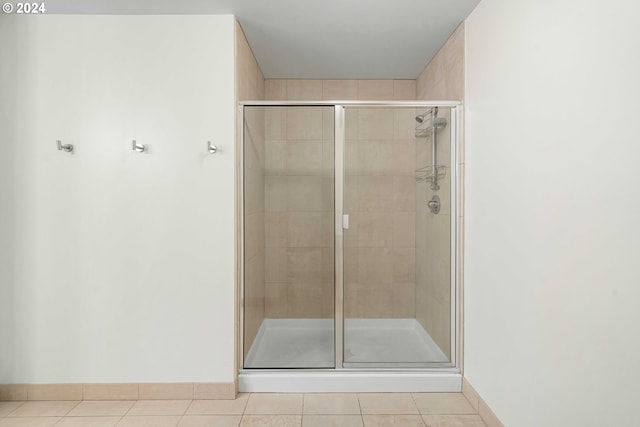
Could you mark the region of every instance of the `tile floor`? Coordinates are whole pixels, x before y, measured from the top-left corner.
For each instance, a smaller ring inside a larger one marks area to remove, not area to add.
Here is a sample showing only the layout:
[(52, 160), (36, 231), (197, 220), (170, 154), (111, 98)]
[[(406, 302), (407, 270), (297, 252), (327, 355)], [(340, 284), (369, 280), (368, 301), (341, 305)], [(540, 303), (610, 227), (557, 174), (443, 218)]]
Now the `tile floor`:
[(234, 400), (165, 400), (111, 401), (50, 401), (0, 402), (0, 427), (51, 427), (141, 427), (210, 427), (380, 427), (384, 426), (459, 427), (486, 427), (480, 417), (463, 395), (459, 393), (363, 393), (299, 394), (261, 394), (241, 394)]

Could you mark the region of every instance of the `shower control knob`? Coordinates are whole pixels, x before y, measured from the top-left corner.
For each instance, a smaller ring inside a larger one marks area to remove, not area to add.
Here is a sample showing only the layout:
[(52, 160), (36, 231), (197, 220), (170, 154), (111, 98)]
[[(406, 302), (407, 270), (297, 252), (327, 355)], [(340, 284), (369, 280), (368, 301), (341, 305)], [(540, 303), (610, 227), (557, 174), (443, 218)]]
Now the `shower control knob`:
[(433, 197), (427, 204), (431, 213), (436, 214), (438, 214), (440, 210), (441, 206), (440, 199), (438, 195), (434, 195)]

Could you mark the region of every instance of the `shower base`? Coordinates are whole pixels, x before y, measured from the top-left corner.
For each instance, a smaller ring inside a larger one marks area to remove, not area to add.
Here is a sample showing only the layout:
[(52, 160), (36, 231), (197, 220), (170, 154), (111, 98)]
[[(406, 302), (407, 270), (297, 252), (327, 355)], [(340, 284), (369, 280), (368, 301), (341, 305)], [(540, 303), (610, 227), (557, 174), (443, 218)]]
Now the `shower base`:
[[(334, 368), (334, 319), (265, 319), (245, 360), (245, 368)], [(344, 336), (345, 366), (354, 363), (394, 363), (403, 364), (433, 362), (444, 363), (449, 362), (446, 356), (416, 319), (346, 319)]]
[[(446, 367), (447, 358), (429, 335), (415, 319), (345, 319), (345, 368), (334, 369), (334, 319), (265, 319), (245, 360), (245, 368), (238, 374), (238, 389), (242, 392), (461, 392), (462, 377), (458, 368)], [(421, 362), (442, 362), (444, 367), (426, 368), (410, 364)]]

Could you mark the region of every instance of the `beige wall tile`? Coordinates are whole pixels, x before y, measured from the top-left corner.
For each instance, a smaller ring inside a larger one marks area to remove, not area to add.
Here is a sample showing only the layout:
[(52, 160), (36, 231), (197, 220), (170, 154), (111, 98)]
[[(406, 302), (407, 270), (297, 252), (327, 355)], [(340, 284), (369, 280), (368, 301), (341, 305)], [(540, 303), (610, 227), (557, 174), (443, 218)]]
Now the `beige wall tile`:
[(333, 176), (335, 173), (335, 158), (334, 154), (335, 144), (333, 139), (326, 139), (326, 136), (324, 141), (323, 139), (322, 154), (323, 161), (322, 172), (323, 175), (329, 175)]
[(287, 247), (322, 247), (322, 212), (290, 212), (287, 225)]
[(394, 100), (398, 100), (402, 101), (407, 100), (416, 100), (416, 80), (394, 80)]
[(281, 283), (286, 282), (287, 277), (286, 270), (287, 263), (286, 252), (286, 247), (269, 247), (265, 249), (265, 283)]
[(287, 100), (287, 79), (265, 79), (264, 83), (265, 97), (266, 100)]
[(138, 384), (116, 383), (112, 384), (83, 384), (83, 398), (86, 400), (138, 400)]
[(391, 207), (393, 211), (400, 212), (415, 211), (415, 178), (412, 176), (395, 176), (393, 184), (393, 199)]
[(359, 108), (355, 107), (345, 107), (345, 139), (350, 140), (359, 139)]
[(392, 246), (394, 235), (394, 214), (390, 212), (363, 212), (358, 215), (358, 247), (382, 247), (387, 248)]
[(415, 108), (396, 108), (394, 111), (394, 139), (415, 139), (415, 129), (418, 124), (415, 120), (417, 113)]
[(418, 410), (410, 393), (359, 393), (358, 397), (360, 404), (362, 414), (418, 414)]
[(415, 249), (411, 247), (406, 248), (394, 248), (393, 251), (394, 255), (393, 264), (393, 281), (396, 283), (414, 283), (416, 279), (415, 256)]
[(333, 248), (334, 244), (334, 240), (335, 226), (334, 228), (335, 221), (335, 217), (334, 212), (328, 211), (330, 212), (322, 212), (322, 246), (325, 248)]
[(28, 400), (82, 400), (83, 398), (82, 384), (29, 384), (27, 387)]
[(396, 212), (392, 214), (393, 216), (393, 247), (398, 248), (414, 248), (416, 245), (416, 229), (415, 222), (416, 216), (415, 212)]
[(323, 318), (322, 305), (322, 287), (321, 283), (289, 283), (288, 288), (287, 301), (288, 305), (287, 310), (287, 317), (292, 318)]
[(304, 415), (302, 427), (362, 427), (363, 425), (362, 417), (359, 415)]
[(394, 100), (394, 80), (358, 80), (358, 100)]
[(322, 99), (323, 89), (323, 80), (307, 80), (290, 79), (286, 80), (287, 100), (294, 100), (313, 101)]
[(394, 135), (394, 113), (392, 109), (380, 108), (360, 108), (358, 116), (358, 136), (360, 140), (371, 140), (378, 139), (391, 140)]
[(323, 100), (354, 100), (358, 99), (358, 80), (323, 80)]
[(287, 166), (287, 143), (283, 140), (267, 140), (265, 143), (265, 175), (285, 175)]
[(275, 107), (271, 106), (264, 108), (265, 112), (265, 131), (264, 136), (266, 140), (286, 140), (287, 120), (287, 107)]
[(0, 401), (22, 401), (27, 400), (27, 384), (0, 384)]
[[(358, 207), (358, 212), (392, 212), (396, 207), (394, 203), (395, 196), (394, 177), (390, 176), (359, 176), (357, 189)], [(404, 211), (408, 211), (412, 209), (404, 209)]]
[[(280, 247), (286, 247), (288, 213), (284, 212), (265, 212), (265, 248)], [(286, 195), (285, 197), (285, 205), (286, 203)]]
[(265, 176), (265, 212), (285, 212), (287, 209), (287, 199), (289, 187), (288, 184), (290, 179), (286, 176)]
[(250, 394), (240, 393), (235, 399), (221, 400), (194, 400), (188, 408), (186, 412), (187, 415), (241, 415), (244, 411)]
[(321, 175), (323, 163), (323, 140), (305, 140), (299, 141), (291, 140), (286, 143), (286, 173), (289, 175)]
[(323, 180), (321, 176), (287, 176), (287, 193), (286, 206), (289, 211), (307, 212), (311, 211), (318, 212), (324, 211), (326, 208), (323, 195)]
[(286, 282), (284, 283), (265, 283), (265, 318), (286, 318), (288, 309), (287, 298), (288, 286)]
[[(193, 399), (193, 383), (141, 383), (139, 386), (139, 399)], [(163, 415), (161, 414), (148, 414), (151, 415)]]
[(292, 414), (290, 415), (302, 414), (303, 398), (303, 394), (296, 394), (292, 393), (288, 394), (272, 393), (264, 393), (260, 394), (251, 394), (247, 406), (245, 410), (245, 414)]
[(237, 384), (233, 381), (228, 383), (194, 383), (194, 399), (224, 399), (235, 400), (237, 393)]
[[(322, 107), (287, 107), (286, 130), (286, 139), (291, 140), (322, 140), (323, 136), (323, 111)], [(267, 139), (277, 139), (271, 138), (267, 133)]]
[(301, 283), (316, 284), (321, 283), (322, 248), (287, 248), (287, 282), (291, 284)]
[(143, 416), (152, 415), (183, 415), (186, 411), (192, 400), (138, 400), (126, 415), (130, 416), (137, 415)]
[(240, 427), (264, 427), (268, 426), (287, 427), (300, 427), (302, 424), (302, 415), (243, 415)]
[(424, 427), (422, 419), (419, 415), (363, 415), (364, 427), (381, 427), (392, 426), (415, 427)]
[(391, 284), (393, 281), (393, 255), (392, 250), (385, 248), (359, 248), (358, 253), (358, 283), (368, 286), (376, 284)]
[(391, 304), (391, 317), (398, 318), (411, 318), (415, 317), (415, 283), (394, 283), (390, 289), (391, 294), (390, 298)]
[(392, 175), (392, 159), (395, 146), (391, 140), (362, 140), (358, 142), (358, 159), (357, 163), (359, 168), (359, 174), (364, 175)]
[(10, 414), (11, 417), (42, 417), (46, 416), (51, 417), (61, 417), (67, 414), (76, 406), (81, 402), (77, 401), (30, 401), (25, 403)]

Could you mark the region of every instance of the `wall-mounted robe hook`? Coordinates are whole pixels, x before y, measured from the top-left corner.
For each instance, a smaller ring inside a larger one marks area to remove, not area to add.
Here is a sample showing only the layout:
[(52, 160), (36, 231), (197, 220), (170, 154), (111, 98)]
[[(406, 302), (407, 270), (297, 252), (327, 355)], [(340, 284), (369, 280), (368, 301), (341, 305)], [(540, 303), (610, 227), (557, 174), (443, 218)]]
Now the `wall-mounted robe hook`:
[(207, 141), (207, 152), (210, 154), (214, 154), (218, 152), (218, 150), (217, 146), (213, 145), (211, 141)]
[(71, 144), (63, 144), (62, 145), (61, 140), (57, 140), (57, 148), (59, 151), (63, 151), (71, 153), (74, 149), (74, 146)]
[(143, 144), (139, 144), (135, 141), (137, 140), (132, 140), (132, 150), (141, 153), (143, 153), (147, 151), (147, 146)]

